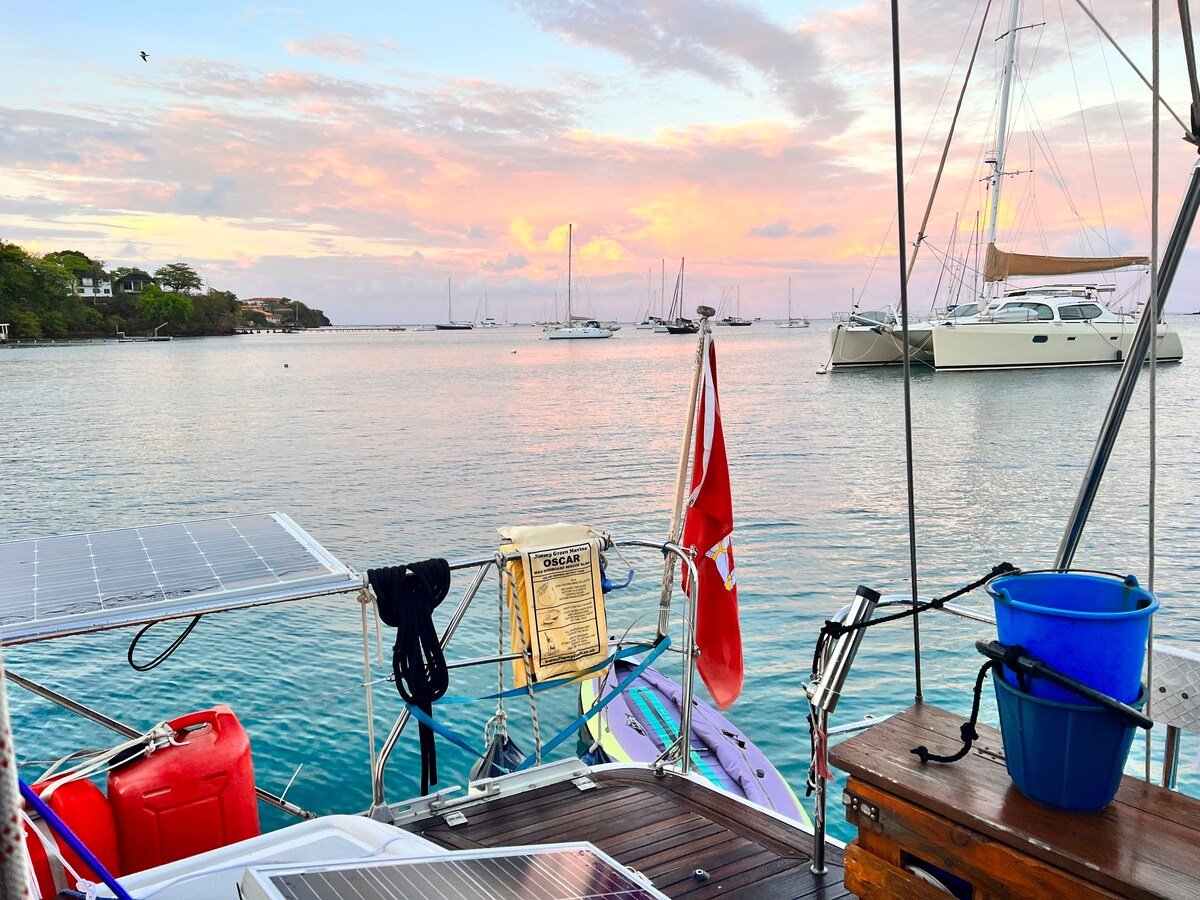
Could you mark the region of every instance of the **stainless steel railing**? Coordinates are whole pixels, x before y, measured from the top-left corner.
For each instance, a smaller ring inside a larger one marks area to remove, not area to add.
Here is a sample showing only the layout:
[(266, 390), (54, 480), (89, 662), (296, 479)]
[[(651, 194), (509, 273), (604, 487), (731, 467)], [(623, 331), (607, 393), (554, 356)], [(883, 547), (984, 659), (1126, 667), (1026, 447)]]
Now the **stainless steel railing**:
[[(695, 642), (696, 592), (696, 569), (689, 553), (676, 543), (638, 539), (615, 540), (602, 535), (602, 549), (627, 548), (641, 548), (661, 551), (665, 558), (664, 565), (674, 568), (676, 560), (688, 569), (690, 586), (687, 611), (684, 621), (684, 654), (683, 697), (679, 741), (668, 759), (677, 759), (680, 770), (686, 773), (689, 767), (692, 701), (694, 690), (694, 664), (697, 654)], [(468, 585), (439, 640), (443, 650), (448, 647), (472, 603), (491, 571), (502, 578), (497, 561), (509, 562), (521, 558), (519, 553), (475, 557), (450, 561), (451, 572), (475, 570)], [(398, 714), (372, 766), (372, 801), (369, 813), (372, 817), (386, 821), (392, 816), (386, 799), (385, 772), (387, 763), (412, 715), (407, 707)], [(666, 579), (659, 598), (658, 639), (666, 636), (670, 621), (673, 579)], [(460, 668), (490, 664), (521, 658), (520, 653), (490, 655), (446, 662), (449, 668)]]

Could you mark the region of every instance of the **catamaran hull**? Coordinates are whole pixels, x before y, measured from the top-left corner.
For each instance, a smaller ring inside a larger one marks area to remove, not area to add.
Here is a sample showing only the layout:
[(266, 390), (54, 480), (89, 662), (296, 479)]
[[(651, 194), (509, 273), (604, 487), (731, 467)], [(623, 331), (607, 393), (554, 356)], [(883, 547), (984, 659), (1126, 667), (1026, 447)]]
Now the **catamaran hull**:
[[(801, 823), (809, 821), (794, 792), (764, 754), (722, 715), (698, 699), (693, 706), (692, 751), (691, 769), (722, 789)], [(583, 736), (588, 743), (597, 743), (607, 761), (652, 763), (678, 734), (682, 687), (650, 667), (600, 712), (589, 720)], [(602, 684), (605, 691), (610, 691), (634, 670), (636, 664), (620, 659), (602, 677), (581, 682), (580, 697), (582, 710), (592, 708)]]
[[(1121, 365), (1130, 348), (1136, 327), (1134, 322), (1054, 322), (942, 324), (932, 330), (933, 366), (939, 371), (957, 371)], [(1183, 354), (1179, 334), (1164, 325), (1159, 325), (1157, 359), (1163, 362), (1180, 362)]]
[[(885, 325), (875, 326), (850, 325), (839, 323), (829, 330), (831, 354), (830, 368), (834, 370), (899, 365), (903, 362), (902, 332)], [(911, 347), (911, 358), (913, 362), (929, 364), (933, 362), (932, 330), (928, 325), (912, 326), (909, 332), (909, 343)]]

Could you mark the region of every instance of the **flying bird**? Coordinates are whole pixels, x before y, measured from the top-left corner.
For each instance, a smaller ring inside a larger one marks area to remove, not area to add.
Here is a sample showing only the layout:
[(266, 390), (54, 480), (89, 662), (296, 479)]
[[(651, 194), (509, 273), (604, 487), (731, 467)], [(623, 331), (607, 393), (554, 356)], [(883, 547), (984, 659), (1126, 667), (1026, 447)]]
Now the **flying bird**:
[(140, 54), (141, 58), (144, 62), (148, 60), (148, 55), (145, 51), (141, 51)]

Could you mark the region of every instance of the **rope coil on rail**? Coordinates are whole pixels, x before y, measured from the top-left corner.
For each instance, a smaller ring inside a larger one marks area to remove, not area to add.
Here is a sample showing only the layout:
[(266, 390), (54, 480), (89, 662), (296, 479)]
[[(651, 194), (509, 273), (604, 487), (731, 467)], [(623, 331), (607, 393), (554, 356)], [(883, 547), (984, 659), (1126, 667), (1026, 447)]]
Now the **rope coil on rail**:
[[(379, 612), (385, 623), (397, 629), (393, 653), (393, 669), (398, 693), (405, 701), (431, 718), (433, 702), (445, 695), (449, 685), (449, 674), (432, 613), (448, 594), (451, 582), (449, 563), (443, 559), (431, 559), (411, 564), (368, 570), (367, 577), (378, 600)], [(436, 748), (433, 729), (421, 719), (419, 728), (421, 759), (421, 793), (428, 794), (429, 784), (437, 784)]]

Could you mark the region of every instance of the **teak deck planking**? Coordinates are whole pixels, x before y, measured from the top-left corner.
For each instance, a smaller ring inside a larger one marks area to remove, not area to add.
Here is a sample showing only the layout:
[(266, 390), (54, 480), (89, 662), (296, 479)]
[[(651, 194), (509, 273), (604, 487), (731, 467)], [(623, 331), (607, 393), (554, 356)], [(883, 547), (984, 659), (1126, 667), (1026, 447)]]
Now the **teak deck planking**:
[[(570, 782), (549, 785), (523, 793), (482, 800), (478, 804), (455, 807), (468, 818), (464, 824), (448, 826), (441, 816), (410, 823), (404, 827), (448, 848), (463, 849), (585, 840), (649, 878), (657, 889), (671, 897), (701, 900), (718, 896), (759, 900), (829, 900), (851, 896), (843, 886), (841, 850), (827, 847), (827, 875), (815, 876), (810, 871), (813, 838), (739, 802), (675, 776), (656, 777), (648, 770), (626, 769), (592, 773), (598, 787), (582, 792)], [(708, 872), (708, 880), (696, 879), (696, 870)]]

